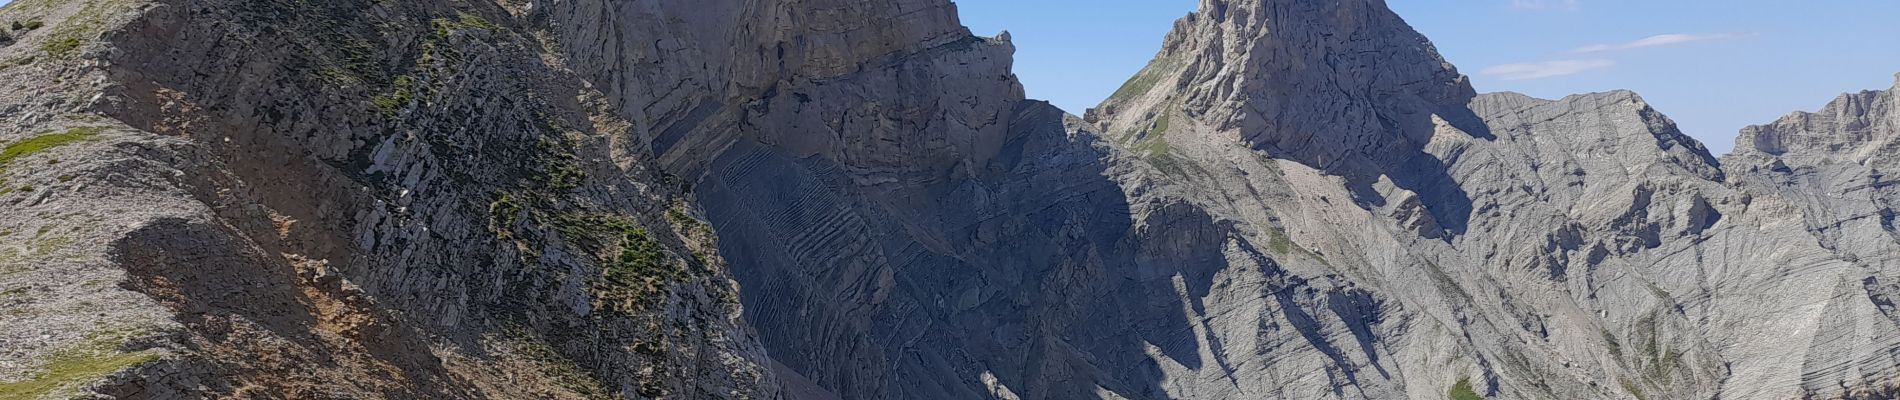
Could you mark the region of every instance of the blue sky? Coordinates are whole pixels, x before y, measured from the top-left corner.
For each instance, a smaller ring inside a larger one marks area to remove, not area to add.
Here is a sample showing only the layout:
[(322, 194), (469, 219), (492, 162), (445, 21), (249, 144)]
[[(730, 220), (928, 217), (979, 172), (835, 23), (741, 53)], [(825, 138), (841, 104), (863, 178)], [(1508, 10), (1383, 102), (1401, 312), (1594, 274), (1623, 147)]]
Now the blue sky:
[[(1889, 88), (1900, 70), (1900, 47), (1891, 42), (1900, 35), (1892, 16), (1900, 15), (1900, 0), (1834, 0), (1793, 2), (1780, 0), (1388, 0), (1390, 5), (1425, 35), (1484, 92), (1515, 91), (1546, 98), (1617, 89), (1633, 89), (1720, 155), (1728, 151), (1742, 126), (1769, 122), (1795, 110), (1814, 110), (1843, 92)], [(1108, 95), (1152, 57), (1173, 21), (1195, 9), (1196, 0), (958, 0), (966, 24), (983, 36), (1009, 29), (1018, 47), (1017, 70), (1033, 98), (1047, 99), (1077, 114)]]

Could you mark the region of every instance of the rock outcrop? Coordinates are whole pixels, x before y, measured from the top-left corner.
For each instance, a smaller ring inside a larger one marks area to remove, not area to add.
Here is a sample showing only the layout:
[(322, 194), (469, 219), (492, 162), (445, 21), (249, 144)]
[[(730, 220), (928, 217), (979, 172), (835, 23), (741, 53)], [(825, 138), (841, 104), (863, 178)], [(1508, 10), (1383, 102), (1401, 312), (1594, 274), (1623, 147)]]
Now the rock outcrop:
[(0, 102), (6, 156), (0, 230), (5, 232), (6, 313), (0, 327), (4, 397), (33, 398), (88, 391), (124, 398), (236, 397), (303, 398), (768, 398), (778, 395), (764, 351), (740, 318), (737, 289), (682, 183), (657, 166), (654, 156), (614, 146), (630, 127), (575, 70), (525, 3), (75, 0), (20, 0), (0, 9), (0, 20), (27, 22), (12, 45), (0, 49), (7, 95)]

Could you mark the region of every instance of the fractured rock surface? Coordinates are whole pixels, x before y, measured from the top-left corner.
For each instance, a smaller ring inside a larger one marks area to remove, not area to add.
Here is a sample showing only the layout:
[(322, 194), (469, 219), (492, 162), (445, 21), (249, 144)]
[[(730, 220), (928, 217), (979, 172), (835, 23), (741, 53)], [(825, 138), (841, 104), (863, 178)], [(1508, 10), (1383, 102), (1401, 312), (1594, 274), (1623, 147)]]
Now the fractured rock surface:
[(678, 179), (667, 177), (648, 155), (615, 153), (610, 143), (627, 128), (534, 29), (524, 26), (522, 5), (455, 6), (444, 2), (24, 1), (8, 4), (0, 17), (44, 24), (0, 51), (8, 94), (0, 110), (8, 152), (4, 219), (6, 239), (7, 322), (0, 323), (7, 396), (42, 397), (89, 391), (125, 398), (559, 398), (638, 397), (759, 398), (777, 396), (763, 350), (740, 319), (736, 290)]

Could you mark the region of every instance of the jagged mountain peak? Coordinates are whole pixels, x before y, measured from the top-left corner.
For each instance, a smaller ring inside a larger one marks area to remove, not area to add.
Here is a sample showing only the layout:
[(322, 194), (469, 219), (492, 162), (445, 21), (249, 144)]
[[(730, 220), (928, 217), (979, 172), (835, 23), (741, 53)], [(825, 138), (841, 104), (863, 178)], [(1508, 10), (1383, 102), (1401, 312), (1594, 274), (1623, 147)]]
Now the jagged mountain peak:
[[(1433, 45), (1378, 0), (1318, 1), (1208, 0), (1194, 13), (1177, 21), (1154, 60), (1089, 115), (1109, 131), (1137, 126), (1170, 106), (1213, 123), (1219, 129), (1241, 129), (1261, 147), (1293, 147), (1290, 140), (1302, 134), (1279, 131), (1310, 130), (1340, 137), (1364, 133), (1350, 130), (1374, 130), (1366, 114), (1342, 116), (1326, 121), (1286, 118), (1303, 106), (1324, 109), (1366, 108), (1385, 112), (1416, 111), (1412, 108), (1434, 109), (1440, 104), (1461, 105), (1475, 94), (1464, 77), (1438, 55)], [(1359, 99), (1312, 103), (1336, 97), (1381, 97), (1377, 103), (1359, 104)]]
[(1886, 154), (1896, 146), (1900, 146), (1900, 115), (1900, 75), (1896, 75), (1895, 86), (1885, 90), (1872, 90), (1842, 94), (1818, 110), (1810, 112), (1794, 112), (1771, 123), (1744, 128), (1737, 140), (1735, 157), (1739, 159), (1781, 159), (1793, 164), (1817, 164), (1835, 160), (1859, 163), (1872, 159), (1887, 159)]
[[(1443, 164), (1424, 151), (1440, 132), (1452, 132), (1478, 139), (1490, 138), (1489, 130), (1467, 106), (1476, 94), (1468, 80), (1438, 54), (1434, 45), (1379, 0), (1325, 1), (1235, 0), (1202, 2), (1199, 10), (1177, 21), (1151, 63), (1087, 116), (1106, 136), (1144, 138), (1188, 130), (1201, 147), (1238, 147), (1257, 151), (1275, 159), (1295, 162), (1345, 179), (1354, 188), (1352, 201), (1373, 208), (1387, 201), (1373, 189), (1381, 179), (1433, 199), (1426, 207), (1448, 231), (1462, 230), (1462, 208), (1467, 196), (1453, 187)], [(1440, 129), (1441, 121), (1456, 129)]]

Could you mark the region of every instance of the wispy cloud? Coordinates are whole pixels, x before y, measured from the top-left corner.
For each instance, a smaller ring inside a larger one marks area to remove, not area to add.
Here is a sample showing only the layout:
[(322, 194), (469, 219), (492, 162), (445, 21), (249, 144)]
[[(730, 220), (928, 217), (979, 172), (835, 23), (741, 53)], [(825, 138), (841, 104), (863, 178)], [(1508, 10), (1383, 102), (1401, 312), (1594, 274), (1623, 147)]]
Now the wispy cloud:
[(1578, 0), (1511, 0), (1512, 7), (1516, 9), (1525, 10), (1573, 10), (1578, 8)]
[(1681, 34), (1664, 34), (1647, 37), (1631, 42), (1611, 44), (1599, 44), (1581, 47), (1570, 51), (1570, 53), (1577, 54), (1597, 53), (1660, 46), (1672, 45), (1695, 42), (1732, 39), (1747, 36), (1746, 34), (1734, 33), (1719, 33)]
[(1479, 72), (1484, 75), (1494, 76), (1504, 80), (1530, 80), (1572, 75), (1593, 70), (1608, 68), (1616, 65), (1616, 61), (1600, 59), (1588, 59), (1584, 60), (1561, 60), (1541, 62), (1505, 64), (1486, 67)]

